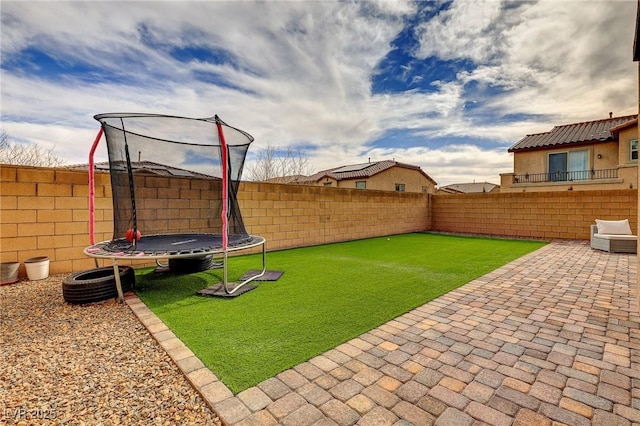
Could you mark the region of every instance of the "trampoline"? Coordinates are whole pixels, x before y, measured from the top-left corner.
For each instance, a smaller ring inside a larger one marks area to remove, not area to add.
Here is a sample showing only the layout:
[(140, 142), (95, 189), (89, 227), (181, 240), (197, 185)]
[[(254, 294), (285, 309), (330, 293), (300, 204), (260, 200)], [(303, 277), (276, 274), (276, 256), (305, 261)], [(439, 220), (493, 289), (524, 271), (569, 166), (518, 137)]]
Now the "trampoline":
[[(133, 260), (191, 258), (213, 255), (220, 257), (223, 271), (221, 286), (225, 296), (246, 292), (254, 287), (246, 284), (263, 276), (266, 270), (265, 240), (262, 236), (249, 235), (246, 231), (237, 200), (237, 193), (247, 151), (254, 138), (248, 133), (228, 125), (217, 116), (209, 118), (194, 118), (155, 114), (133, 113), (108, 113), (93, 116), (102, 124), (89, 153), (89, 226), (90, 244), (84, 251), (86, 255), (95, 258), (111, 259), (116, 272), (119, 259)], [(104, 134), (107, 146), (113, 206), (113, 235), (110, 240), (95, 242), (95, 151)], [(262, 269), (248, 278), (243, 276), (240, 283), (229, 283), (227, 273), (228, 254), (232, 252), (262, 247)], [(119, 301), (124, 300), (119, 275), (115, 274)]]

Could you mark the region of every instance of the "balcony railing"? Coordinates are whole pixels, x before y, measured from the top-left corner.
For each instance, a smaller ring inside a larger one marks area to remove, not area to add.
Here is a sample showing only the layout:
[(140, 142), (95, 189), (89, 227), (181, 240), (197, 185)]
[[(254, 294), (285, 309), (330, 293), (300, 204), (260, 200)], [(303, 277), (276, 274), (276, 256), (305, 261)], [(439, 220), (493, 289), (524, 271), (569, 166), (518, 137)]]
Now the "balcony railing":
[(552, 172), (531, 174), (529, 173), (517, 175), (513, 175), (513, 183), (531, 183), (554, 182), (577, 181), (593, 180), (610, 179), (614, 179), (618, 177), (618, 168), (614, 169), (588, 170), (583, 171), (561, 172)]

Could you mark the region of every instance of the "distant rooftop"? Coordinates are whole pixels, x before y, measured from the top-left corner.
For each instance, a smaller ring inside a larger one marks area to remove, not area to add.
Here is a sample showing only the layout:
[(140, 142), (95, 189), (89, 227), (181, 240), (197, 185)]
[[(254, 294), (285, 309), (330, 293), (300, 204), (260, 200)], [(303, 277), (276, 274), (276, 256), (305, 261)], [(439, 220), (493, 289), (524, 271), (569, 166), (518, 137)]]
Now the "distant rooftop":
[[(139, 162), (131, 162), (131, 166), (134, 173), (149, 173), (161, 176), (173, 177), (194, 177), (215, 179), (219, 179), (217, 177), (183, 169), (148, 161), (143, 161)], [(100, 162), (93, 165), (95, 170), (110, 172), (110, 166), (108, 162)], [(89, 164), (81, 164), (79, 165), (74, 165), (66, 166), (64, 167), (73, 170), (88, 170)]]
[(484, 193), (495, 192), (499, 190), (500, 186), (496, 184), (486, 182), (482, 182), (478, 183), (472, 182), (474, 183), (463, 183), (446, 185), (439, 188), (438, 187), (438, 191), (454, 194), (473, 193)]
[(275, 183), (286, 184), (291, 184), (300, 183), (302, 179), (303, 180), (307, 179), (307, 176), (303, 175), (291, 175), (287, 176), (277, 177), (266, 179), (265, 182)]
[(391, 160), (384, 160), (384, 161), (361, 163), (349, 165), (345, 165), (338, 167), (321, 171), (307, 177), (298, 179), (296, 183), (309, 183), (316, 182), (325, 177), (329, 177), (338, 181), (371, 177), (392, 167), (400, 167), (418, 171), (435, 184), (438, 183), (426, 173), (418, 166), (398, 162)]
[(601, 142), (607, 142), (617, 140), (617, 135), (615, 130), (630, 124), (635, 120), (637, 121), (638, 115), (626, 115), (628, 116), (614, 117), (605, 119), (555, 126), (551, 131), (542, 133), (528, 135), (512, 146), (508, 151), (512, 152), (537, 149), (573, 144)]

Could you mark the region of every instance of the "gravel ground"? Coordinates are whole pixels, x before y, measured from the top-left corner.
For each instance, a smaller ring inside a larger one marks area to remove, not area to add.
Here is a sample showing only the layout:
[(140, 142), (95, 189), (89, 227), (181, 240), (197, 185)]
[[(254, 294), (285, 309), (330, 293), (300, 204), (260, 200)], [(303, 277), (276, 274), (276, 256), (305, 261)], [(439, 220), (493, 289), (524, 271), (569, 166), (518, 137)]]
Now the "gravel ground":
[(38, 281), (25, 281), (0, 287), (0, 424), (39, 425), (131, 425), (135, 424), (154, 425), (221, 425), (219, 420), (185, 378), (166, 353), (148, 333), (126, 304), (119, 304), (112, 300), (84, 306), (70, 305), (63, 301), (61, 280), (67, 275), (57, 275)]

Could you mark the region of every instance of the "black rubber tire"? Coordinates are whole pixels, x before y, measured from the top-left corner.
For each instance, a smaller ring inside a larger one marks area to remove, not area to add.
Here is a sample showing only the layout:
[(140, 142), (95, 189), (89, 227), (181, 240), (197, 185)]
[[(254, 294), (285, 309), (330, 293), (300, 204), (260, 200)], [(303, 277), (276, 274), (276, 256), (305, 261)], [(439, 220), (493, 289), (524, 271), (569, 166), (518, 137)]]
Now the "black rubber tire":
[(213, 266), (213, 256), (211, 255), (189, 258), (175, 258), (169, 259), (169, 268), (172, 273), (181, 274), (188, 274), (205, 271), (211, 269)]
[[(76, 304), (85, 304), (98, 302), (118, 297), (113, 267), (102, 267), (72, 274), (62, 280), (63, 298), (67, 303)], [(121, 284), (123, 293), (130, 291), (135, 287), (135, 276), (134, 269), (129, 266), (119, 266)]]

